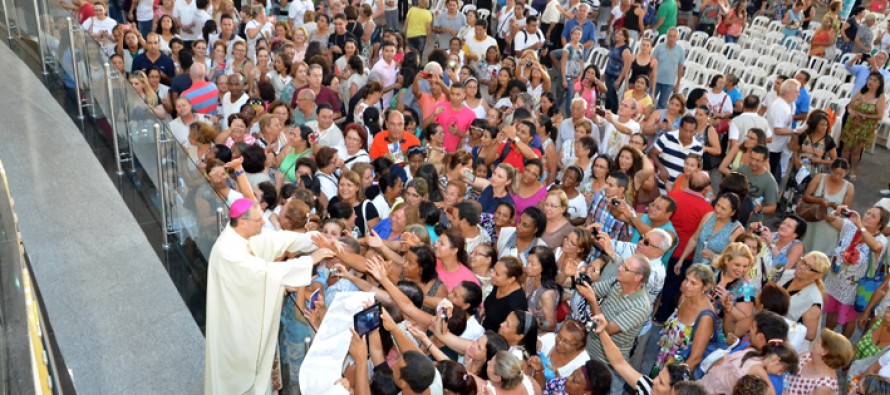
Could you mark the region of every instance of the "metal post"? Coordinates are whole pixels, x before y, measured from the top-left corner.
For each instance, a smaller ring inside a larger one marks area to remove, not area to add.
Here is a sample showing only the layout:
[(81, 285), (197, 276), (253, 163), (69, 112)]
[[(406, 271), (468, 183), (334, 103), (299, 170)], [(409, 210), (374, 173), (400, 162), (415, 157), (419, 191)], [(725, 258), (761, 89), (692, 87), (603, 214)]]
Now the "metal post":
[(123, 175), (119, 145), (116, 121), (115, 119), (114, 100), (112, 81), (112, 73), (110, 64), (107, 61), (104, 65), (106, 76), (106, 84), (109, 103), (109, 114), (107, 114), (111, 125), (114, 155), (116, 166), (116, 174), (119, 176)]
[(217, 223), (218, 231), (220, 234), (224, 231), (225, 223), (225, 219), (224, 212), (223, 208), (219, 207), (218, 207), (216, 211)]
[(78, 119), (82, 121), (85, 119), (83, 111), (82, 100), (81, 98), (82, 94), (80, 82), (79, 69), (77, 61), (77, 53), (74, 38), (74, 25), (71, 17), (66, 17), (67, 26), (68, 26), (69, 49), (71, 52), (72, 72), (74, 79), (76, 99), (78, 110)]
[(36, 14), (35, 16), (38, 40), (37, 42), (39, 47), (40, 61), (42, 68), (42, 72), (45, 77), (49, 75), (46, 66), (46, 60), (44, 44), (44, 33), (42, 30), (41, 12), (39, 7), (38, 0), (33, 0), (34, 9)]
[(168, 226), (166, 200), (167, 199), (166, 195), (167, 191), (164, 170), (163, 149), (166, 144), (166, 140), (159, 123), (154, 123), (154, 129), (157, 146), (157, 155), (158, 177), (159, 185), (156, 186), (159, 194), (159, 203), (160, 209), (161, 227), (163, 238), (162, 248), (167, 251), (170, 247), (168, 239)]
[(11, 47), (13, 40), (12, 33), (12, 29), (10, 25), (10, 22), (6, 0), (0, 0), (2, 3), (2, 11), (4, 15), (4, 22), (6, 27), (7, 33), (7, 39)]

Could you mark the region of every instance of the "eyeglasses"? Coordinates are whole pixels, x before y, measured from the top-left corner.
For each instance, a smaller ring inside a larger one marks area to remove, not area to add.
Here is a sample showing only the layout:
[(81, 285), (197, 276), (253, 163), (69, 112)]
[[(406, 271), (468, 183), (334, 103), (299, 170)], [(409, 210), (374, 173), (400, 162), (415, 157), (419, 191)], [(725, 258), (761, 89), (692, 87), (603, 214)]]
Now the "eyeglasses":
[(660, 247), (656, 245), (647, 238), (644, 237), (641, 241), (641, 242), (644, 246), (657, 248), (660, 249), (662, 249)]
[(807, 269), (808, 271), (819, 274), (823, 273), (815, 269), (811, 265), (806, 262), (804, 257), (801, 257), (798, 262), (798, 265), (801, 265)]
[(545, 202), (544, 207), (544, 208), (557, 209), (562, 208), (562, 205), (556, 204), (546, 204)]
[(638, 271), (632, 270), (624, 263), (623, 263), (619, 266), (619, 270), (620, 269), (627, 272), (631, 272), (637, 274), (642, 274)]

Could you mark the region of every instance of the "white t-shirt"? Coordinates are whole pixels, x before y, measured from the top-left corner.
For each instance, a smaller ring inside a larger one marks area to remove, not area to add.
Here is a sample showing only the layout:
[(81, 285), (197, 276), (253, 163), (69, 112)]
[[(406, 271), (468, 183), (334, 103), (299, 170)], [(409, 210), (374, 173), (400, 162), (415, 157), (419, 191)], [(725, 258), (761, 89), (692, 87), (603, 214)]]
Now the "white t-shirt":
[(231, 91), (224, 94), (221, 105), (222, 109), (222, 113), (223, 117), (220, 119), (221, 125), (223, 130), (228, 128), (228, 117), (232, 114), (239, 113), (242, 106), (247, 103), (249, 97), (246, 93), (244, 94), (234, 102), (231, 102)]
[(605, 132), (601, 143), (599, 146), (599, 154), (615, 159), (619, 151), (623, 146), (628, 144), (631, 135), (640, 132), (640, 124), (631, 118), (628, 122), (624, 122), (623, 124), (631, 129), (631, 134), (626, 134), (617, 130), (613, 123), (606, 122)]
[(467, 321), (466, 327), (464, 331), (460, 336), (460, 338), (472, 341), (476, 340), (485, 334), (485, 330), (482, 326), (478, 321), (475, 316), (471, 316)]
[(388, 203), (385, 199), (383, 195), (382, 190), (371, 202), (374, 206), (378, 213), (379, 218), (388, 218), (391, 209)]
[(567, 213), (571, 219), (583, 218), (587, 217), (588, 213), (588, 204), (583, 194), (579, 194), (574, 198), (568, 200), (568, 206)]
[[(581, 352), (580, 354), (563, 366), (557, 369), (560, 377), (568, 377), (576, 370), (582, 367), (590, 358), (587, 352)], [(556, 333), (547, 333), (538, 338), (541, 344), (541, 348), (540, 352), (547, 356), (555, 346), (556, 337)]]
[(543, 43), (545, 39), (544, 35), (539, 28), (535, 33), (528, 33), (526, 29), (517, 32), (513, 39), (513, 43), (514, 49), (517, 54), (521, 54), (523, 50), (530, 48), (538, 43)]
[(752, 128), (758, 128), (764, 131), (765, 134), (768, 140), (772, 137), (772, 131), (767, 120), (763, 117), (754, 112), (744, 112), (731, 120), (728, 134), (729, 140), (744, 141), (747, 136), (741, 136), (742, 130), (746, 131), (746, 132)]
[(154, 2), (151, 0), (139, 0), (135, 12), (135, 16), (137, 21), (143, 22), (152, 21), (153, 19), (153, 6)]
[(775, 153), (782, 152), (787, 149), (787, 145), (791, 138), (791, 135), (777, 136), (774, 129), (781, 128), (791, 129), (793, 118), (793, 103), (789, 104), (784, 99), (779, 98), (772, 103), (768, 109), (766, 114), (766, 118), (769, 123), (770, 128), (770, 132), (773, 136), (772, 141), (767, 144), (770, 152)]
[(707, 91), (708, 105), (709, 111), (713, 113), (731, 113), (733, 109), (732, 99), (724, 92), (720, 92), (716, 94), (709, 90)]
[(483, 40), (479, 41), (474, 35), (471, 39), (467, 40), (464, 45), (464, 52), (468, 55), (476, 55), (478, 59), (484, 59), (486, 53), (488, 48), (492, 46), (497, 46), (497, 43), (495, 39), (487, 35)]
[[(176, 0), (173, 11), (173, 17), (178, 18), (181, 24), (180, 31), (180, 35), (184, 41), (193, 41), (201, 38), (201, 30), (204, 26), (197, 26), (196, 23), (197, 6), (195, 0), (193, 0), (189, 3), (184, 0)], [(187, 27), (191, 29), (191, 33), (186, 32), (182, 27)]]
[(317, 171), (315, 175), (319, 182), (320, 188), (321, 193), (325, 195), (329, 200), (338, 194), (338, 184), (337, 179), (334, 175), (330, 175)]

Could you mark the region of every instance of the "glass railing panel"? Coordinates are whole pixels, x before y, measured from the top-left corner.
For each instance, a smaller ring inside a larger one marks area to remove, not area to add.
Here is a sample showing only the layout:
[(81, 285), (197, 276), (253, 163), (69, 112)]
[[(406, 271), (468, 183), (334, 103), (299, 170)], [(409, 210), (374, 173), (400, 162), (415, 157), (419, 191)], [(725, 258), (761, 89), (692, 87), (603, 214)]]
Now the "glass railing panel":
[[(154, 186), (146, 186), (143, 182), (136, 185), (141, 188), (147, 188), (160, 185), (157, 163), (158, 152), (157, 141), (153, 125), (160, 123), (153, 111), (133, 89), (125, 89), (126, 94), (127, 121), (127, 131), (132, 152), (135, 157), (133, 165), (139, 170), (144, 171), (144, 175)], [(144, 189), (148, 196), (156, 195), (156, 190)], [(158, 202), (154, 201), (156, 207)]]

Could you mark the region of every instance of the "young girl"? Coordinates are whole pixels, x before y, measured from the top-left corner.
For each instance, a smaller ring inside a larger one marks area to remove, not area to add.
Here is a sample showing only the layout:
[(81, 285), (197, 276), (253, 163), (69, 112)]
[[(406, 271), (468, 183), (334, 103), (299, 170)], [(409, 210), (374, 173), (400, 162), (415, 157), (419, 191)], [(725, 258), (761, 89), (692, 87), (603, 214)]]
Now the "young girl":
[(773, 339), (759, 352), (752, 348), (742, 351), (729, 354), (718, 360), (698, 382), (704, 386), (710, 394), (726, 394), (731, 393), (736, 382), (745, 375), (753, 375), (761, 378), (768, 383), (770, 382), (769, 374), (782, 376), (786, 371), (796, 375), (798, 368), (798, 356), (792, 347), (781, 340)]

